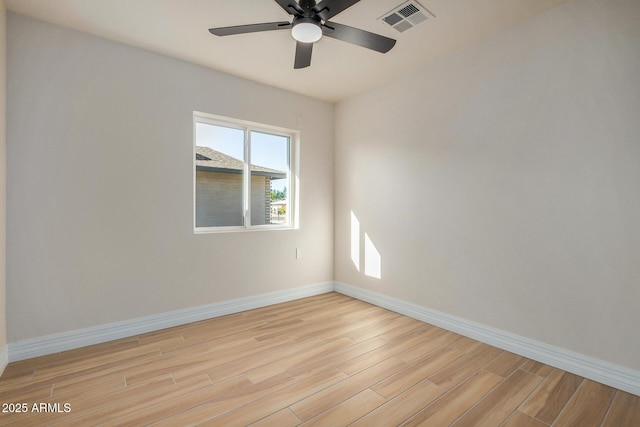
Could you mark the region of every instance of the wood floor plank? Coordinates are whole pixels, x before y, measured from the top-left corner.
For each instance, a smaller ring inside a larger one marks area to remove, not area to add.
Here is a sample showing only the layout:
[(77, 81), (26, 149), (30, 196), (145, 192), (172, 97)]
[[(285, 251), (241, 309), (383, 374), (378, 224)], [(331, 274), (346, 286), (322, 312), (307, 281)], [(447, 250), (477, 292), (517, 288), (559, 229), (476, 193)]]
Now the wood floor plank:
[[(56, 398), (68, 398), (69, 396), (80, 395), (85, 395), (97, 392), (103, 394), (115, 391), (126, 386), (126, 382), (124, 376), (108, 376), (106, 377), (99, 377), (87, 378), (80, 381), (61, 383), (54, 383), (53, 389), (51, 395)], [(169, 378), (168, 374), (165, 378)]]
[[(428, 339), (433, 339), (446, 333), (450, 332), (445, 329), (435, 326), (432, 327), (418, 333)], [(459, 339), (463, 338), (462, 337), (461, 335)]]
[(178, 328), (169, 328), (166, 329), (141, 335), (137, 337), (140, 344), (157, 344), (173, 339), (178, 339), (184, 342), (184, 337), (181, 332)]
[(298, 352), (304, 352), (312, 349), (318, 345), (313, 341), (294, 342), (287, 340), (283, 340), (285, 341), (273, 343), (273, 345), (266, 344), (259, 353), (243, 354), (232, 361), (208, 370), (207, 373), (214, 381), (221, 381), (239, 375), (281, 359)]
[(88, 366), (77, 370), (69, 369), (56, 375), (49, 375), (45, 377), (36, 379), (35, 378), (28, 382), (23, 381), (18, 384), (13, 385), (0, 392), (0, 399), (5, 399), (8, 397), (40, 388), (56, 383), (78, 381), (84, 381), (89, 378), (104, 376), (105, 372), (112, 373), (121, 370), (128, 364), (147, 362), (155, 357), (159, 357), (159, 352), (154, 355), (142, 354), (130, 358), (125, 361), (121, 360), (99, 366)]
[(575, 426), (587, 427), (594, 426), (600, 426), (615, 394), (615, 389), (608, 386), (585, 379), (571, 398), (554, 423), (556, 427)]
[(134, 336), (111, 341), (73, 349), (64, 351), (60, 353), (60, 357), (56, 360), (51, 360), (46, 363), (38, 362), (38, 369), (55, 367), (61, 364), (65, 365), (69, 363), (81, 360), (87, 360), (106, 355), (114, 355), (114, 357), (119, 353), (125, 351), (138, 348), (140, 345), (139, 338)]
[[(349, 338), (342, 338), (328, 342), (315, 342), (307, 351), (291, 352), (287, 352), (284, 357), (275, 360), (247, 372), (246, 375), (252, 382), (259, 382), (277, 374), (286, 372), (291, 376), (301, 380), (302, 373), (316, 373), (325, 370), (328, 366), (322, 361), (327, 359), (331, 360), (344, 349), (353, 349), (352, 342)], [(381, 345), (374, 342), (369, 344)]]
[(453, 425), (457, 427), (472, 426), (495, 426), (499, 425), (508, 418), (511, 414), (541, 382), (543, 379), (528, 372), (522, 370), (518, 370), (509, 377), (492, 391), (488, 394), (475, 406), (454, 423)]
[(352, 331), (346, 333), (343, 335), (351, 339), (355, 342), (361, 342), (383, 334), (394, 328), (398, 323), (402, 321), (402, 316), (395, 313), (391, 314), (385, 314), (380, 316), (380, 320), (377, 320)]
[(549, 425), (542, 422), (519, 411), (515, 411), (506, 421), (502, 427), (546, 427)]
[(173, 380), (168, 376), (164, 378), (158, 378), (146, 383), (142, 383), (129, 387), (124, 387), (124, 380), (122, 384), (123, 387), (117, 390), (108, 390), (104, 391), (101, 387), (91, 389), (84, 387), (79, 390), (70, 392), (57, 397), (51, 397), (40, 401), (40, 403), (50, 403), (54, 404), (60, 402), (69, 403), (72, 409), (71, 413), (32, 414), (35, 418), (23, 417), (24, 425), (33, 425), (44, 424), (35, 422), (35, 420), (46, 420), (46, 423), (53, 423), (90, 413), (105, 407), (109, 407), (113, 408), (140, 395), (145, 395), (149, 398), (156, 396), (161, 396), (172, 388), (174, 384)]
[(181, 383), (138, 394), (125, 400), (125, 405), (119, 405), (117, 401), (95, 410), (88, 409), (85, 413), (82, 408), (72, 402), (72, 411), (70, 417), (66, 417), (59, 423), (65, 426), (79, 426), (100, 425), (118, 419), (130, 417), (135, 417), (138, 413), (143, 412), (150, 407), (161, 406), (169, 402), (174, 402), (182, 396), (187, 396), (200, 390), (206, 389), (213, 390), (211, 380), (205, 376), (201, 376)]
[(632, 395), (623, 391), (617, 391), (615, 398), (602, 426), (604, 427), (635, 426), (640, 426), (640, 396)]
[(436, 384), (449, 389), (453, 387), (467, 377), (488, 363), (502, 352), (498, 349), (485, 344), (481, 344), (473, 350), (437, 372), (428, 379)]
[[(290, 338), (297, 341), (302, 341), (310, 339), (331, 340), (330, 335), (334, 335), (336, 328), (343, 326), (344, 319), (340, 316), (326, 316), (320, 323), (319, 321), (313, 322), (311, 321), (307, 322), (308, 327), (294, 332), (289, 335)], [(336, 339), (335, 335), (332, 339)]]
[(406, 366), (403, 362), (396, 358), (392, 358), (384, 361), (355, 375), (302, 400), (291, 406), (292, 411), (302, 420), (305, 421), (329, 409), (339, 403), (391, 376)]
[(159, 356), (160, 352), (157, 348), (147, 347), (144, 348), (136, 347), (137, 348), (115, 353), (111, 359), (108, 354), (100, 357), (99, 359), (93, 358), (86, 360), (75, 361), (65, 365), (40, 369), (36, 369), (33, 381), (56, 379), (59, 381), (63, 378), (69, 378), (83, 374), (88, 374), (112, 367), (125, 365), (133, 361), (150, 359)]
[(260, 342), (276, 338), (288, 337), (297, 332), (303, 331), (309, 327), (309, 323), (299, 319), (288, 319), (277, 322), (271, 322), (261, 327), (256, 329), (254, 336), (255, 339)]
[(1, 398), (3, 403), (10, 402), (33, 402), (40, 401), (49, 397), (50, 397), (53, 391), (53, 385), (46, 385), (36, 388), (24, 389), (20, 392), (12, 393), (6, 393), (5, 396)]
[(449, 346), (458, 350), (466, 353), (472, 350), (480, 344), (480, 342), (470, 338), (467, 337), (463, 337), (458, 340)]
[(380, 406), (387, 401), (384, 398), (370, 389), (366, 389), (361, 392), (334, 406), (328, 410), (301, 424), (304, 427), (332, 426), (345, 426), (349, 424)]
[(213, 351), (206, 356), (202, 357), (197, 363), (186, 365), (172, 369), (171, 373), (177, 382), (200, 375), (205, 374), (209, 371), (214, 369), (227, 363), (231, 363), (241, 355), (257, 354), (268, 349), (261, 344), (254, 340), (248, 340), (243, 339), (235, 345), (230, 346), (217, 346), (211, 349)]
[(427, 329), (429, 327), (422, 322), (419, 321), (412, 318), (403, 316), (399, 320), (394, 327), (383, 333), (378, 336), (386, 340), (400, 339), (405, 336), (420, 332)]
[(253, 340), (247, 341), (243, 339), (241, 345), (235, 346), (216, 347), (210, 351), (197, 354), (187, 358), (176, 356), (172, 352), (168, 357), (166, 362), (155, 367), (150, 367), (136, 375), (131, 374), (127, 375), (128, 381), (155, 375), (169, 371), (178, 382), (196, 375), (209, 374), (226, 366), (231, 367), (242, 368), (218, 380), (231, 377), (240, 374), (246, 366), (247, 362), (264, 353), (279, 348), (285, 348), (290, 341), (286, 340), (280, 341), (272, 341), (264, 343), (259, 343)]
[(554, 421), (578, 388), (583, 380), (583, 378), (567, 372), (556, 369), (554, 369), (542, 383), (540, 387), (533, 392), (520, 408), (520, 411), (545, 423), (550, 424)]
[(187, 346), (184, 338), (181, 333), (176, 336), (174, 333), (169, 335), (163, 336), (158, 335), (154, 337), (150, 338), (143, 336), (138, 338), (141, 346), (153, 346), (161, 350), (161, 352), (168, 347), (175, 348), (183, 348)]
[(18, 361), (7, 365), (5, 369), (0, 378), (0, 384), (5, 381), (18, 378), (29, 379), (33, 378), (33, 374), (35, 373), (35, 368), (32, 367), (30, 368), (26, 366), (20, 366)]
[(479, 371), (432, 404), (417, 413), (403, 425), (403, 427), (424, 426), (432, 426), (436, 427), (449, 425), (480, 400), (504, 379), (494, 374), (484, 371)]
[[(380, 331), (377, 327), (397, 317), (397, 314), (388, 311), (377, 307), (364, 309), (363, 316), (359, 316), (357, 312), (352, 312), (341, 316), (342, 320), (339, 327), (333, 327), (321, 333), (316, 332), (316, 336), (321, 339), (330, 340), (340, 337), (346, 337), (352, 340), (365, 333), (378, 332), (375, 336), (379, 335)], [(300, 339), (300, 336), (294, 336), (295, 338)]]
[[(24, 360), (9, 363), (6, 369), (10, 371), (14, 369), (18, 371), (31, 370), (35, 370), (36, 367), (44, 367), (51, 363), (55, 363), (60, 361), (63, 357), (61, 352), (51, 354)], [(0, 379), (0, 380), (4, 379), (4, 375)]]
[[(281, 390), (276, 394), (269, 395), (255, 401), (243, 407), (214, 418), (211, 417), (203, 418), (202, 427), (226, 427), (230, 425), (247, 425), (255, 422), (269, 415), (286, 408), (295, 403), (323, 390), (348, 378), (346, 375), (335, 368), (332, 368), (313, 377), (308, 378)], [(160, 423), (157, 427), (173, 427), (171, 423)]]
[(119, 362), (125, 364), (127, 360), (150, 355), (154, 355), (159, 353), (157, 347), (148, 345), (143, 346), (139, 344), (137, 339), (121, 340), (93, 346), (91, 350), (77, 349), (69, 351), (70, 355), (68, 355), (64, 352), (61, 359), (54, 363), (49, 363), (45, 366), (38, 366), (34, 374), (34, 380), (60, 375), (67, 372), (72, 371), (76, 372), (82, 369), (93, 369), (100, 366), (111, 365)]
[(236, 355), (239, 353), (243, 353), (249, 349), (261, 347), (259, 346), (263, 345), (253, 338), (252, 334), (247, 332), (241, 335), (230, 336), (209, 340), (204, 343), (208, 349), (212, 350), (216, 356), (218, 358), (230, 355)]
[(391, 399), (406, 390), (421, 382), (435, 372), (457, 359), (461, 357), (464, 353), (451, 348), (444, 348), (419, 362), (375, 385), (371, 388), (386, 399)]
[(492, 372), (496, 374), (505, 378), (509, 376), (517, 369), (519, 365), (523, 363), (524, 358), (518, 355), (505, 351), (497, 357), (484, 367), (485, 370)]
[(254, 400), (277, 391), (295, 382), (291, 378), (283, 374), (268, 379), (258, 384), (247, 383), (240, 386), (225, 387), (225, 383), (218, 383), (185, 395), (153, 405), (149, 405), (143, 410), (113, 420), (104, 424), (104, 427), (113, 426), (136, 426), (149, 425), (170, 418), (175, 426), (184, 426), (197, 424), (205, 416), (217, 416), (243, 406)]
[(20, 362), (12, 362), (6, 366), (4, 371), (0, 377), (0, 386), (6, 383), (10, 380), (21, 379), (19, 378), (30, 380), (35, 372), (35, 368), (32, 366), (24, 365), (20, 365)]
[(435, 385), (427, 380), (423, 381), (410, 388), (359, 419), (350, 426), (353, 427), (366, 427), (378, 425), (385, 426), (398, 426), (422, 408), (428, 405), (447, 391)]
[(162, 354), (157, 355), (149, 358), (140, 358), (117, 364), (107, 367), (103, 366), (102, 369), (88, 372), (84, 371), (75, 373), (75, 374), (62, 377), (55, 377), (40, 381), (46, 383), (53, 383), (57, 388), (61, 389), (80, 390), (91, 384), (97, 384), (108, 383), (112, 381), (123, 381), (125, 384), (125, 373), (140, 367), (145, 367), (161, 361)]
[(379, 348), (340, 364), (337, 367), (342, 371), (349, 375), (354, 375), (385, 360), (395, 356), (399, 356), (408, 350), (424, 342), (426, 339), (418, 334), (406, 337), (406, 339), (397, 341), (392, 341)]
[(521, 369), (542, 377), (546, 377), (553, 371), (552, 367), (542, 363), (528, 359), (525, 360), (520, 366)]
[(275, 426), (282, 427), (293, 427), (298, 426), (301, 422), (287, 407), (258, 421), (248, 425), (251, 427), (271, 427)]
[(184, 338), (183, 340), (175, 339), (163, 341), (156, 344), (159, 351), (163, 354), (168, 354), (173, 352), (200, 351), (206, 351), (210, 349), (206, 342), (204, 342), (202, 337), (196, 337), (192, 338)]
[[(58, 396), (52, 396), (47, 402), (63, 401), (73, 403), (73, 414), (79, 414), (83, 412), (89, 412), (94, 409), (106, 406), (114, 406), (129, 399), (145, 394), (147, 398), (153, 398), (173, 389), (174, 382), (170, 375), (166, 375), (133, 385), (111, 390), (103, 391), (102, 386), (90, 389), (84, 388), (67, 392)], [(191, 385), (207, 385), (207, 378), (202, 377), (194, 380)]]
[(446, 330), (445, 332), (432, 339), (422, 343), (403, 352), (399, 356), (402, 360), (408, 364), (413, 364), (420, 360), (441, 349), (441, 348), (449, 345), (460, 339), (460, 335)]
[(379, 337), (375, 337), (368, 340), (356, 343), (351, 342), (351, 345), (341, 347), (335, 351), (324, 351), (320, 353), (315, 357), (303, 357), (300, 363), (290, 367), (288, 371), (289, 374), (299, 380), (312, 376), (331, 367), (335, 367), (341, 364), (360, 356), (365, 355), (387, 344), (387, 341)]
[(214, 353), (211, 351), (203, 351), (186, 357), (183, 355), (177, 354), (163, 355), (158, 359), (157, 363), (136, 365), (135, 368), (129, 369), (125, 371), (125, 378), (128, 385), (134, 384), (162, 375), (199, 365), (200, 363), (204, 363), (214, 358)]

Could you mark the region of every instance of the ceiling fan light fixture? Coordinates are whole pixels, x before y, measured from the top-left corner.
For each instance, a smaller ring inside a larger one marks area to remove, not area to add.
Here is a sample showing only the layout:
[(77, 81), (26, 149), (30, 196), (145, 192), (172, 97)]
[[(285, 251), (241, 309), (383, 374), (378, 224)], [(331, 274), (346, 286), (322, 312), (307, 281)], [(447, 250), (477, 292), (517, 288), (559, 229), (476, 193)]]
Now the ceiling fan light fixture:
[(291, 35), (297, 41), (305, 43), (313, 43), (319, 40), (322, 36), (322, 29), (320, 24), (314, 20), (310, 18), (301, 18), (296, 20), (293, 24)]

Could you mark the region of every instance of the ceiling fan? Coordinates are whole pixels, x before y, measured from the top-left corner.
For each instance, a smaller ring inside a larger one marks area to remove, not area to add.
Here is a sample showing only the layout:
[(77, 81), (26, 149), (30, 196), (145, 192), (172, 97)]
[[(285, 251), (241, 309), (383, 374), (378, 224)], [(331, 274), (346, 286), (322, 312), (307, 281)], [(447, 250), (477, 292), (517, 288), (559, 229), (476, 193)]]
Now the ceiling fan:
[(222, 36), (276, 30), (291, 29), (292, 37), (297, 41), (294, 65), (295, 70), (310, 66), (313, 46), (323, 35), (383, 53), (387, 52), (395, 45), (396, 40), (356, 28), (329, 21), (333, 17), (358, 2), (360, 0), (323, 0), (318, 3), (314, 0), (275, 0), (286, 12), (293, 16), (292, 22), (284, 21), (215, 28), (208, 29), (213, 35)]

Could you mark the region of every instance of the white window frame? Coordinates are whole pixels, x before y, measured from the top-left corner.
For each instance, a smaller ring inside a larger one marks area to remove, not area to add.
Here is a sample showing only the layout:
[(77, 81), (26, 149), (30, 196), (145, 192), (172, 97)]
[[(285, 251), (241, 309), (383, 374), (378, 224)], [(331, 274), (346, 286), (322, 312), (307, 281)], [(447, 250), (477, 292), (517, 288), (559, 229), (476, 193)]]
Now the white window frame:
[[(192, 155), (193, 189), (193, 225), (195, 234), (279, 230), (299, 229), (298, 203), (299, 195), (299, 156), (300, 132), (295, 130), (221, 116), (202, 112), (193, 111), (193, 151)], [(243, 226), (196, 227), (196, 220), (196, 127), (196, 123), (201, 123), (236, 129), (244, 131), (244, 156), (243, 183)], [(270, 224), (250, 225), (251, 199), (251, 175), (250, 170), (251, 160), (250, 156), (251, 150), (251, 132), (260, 132), (289, 138), (289, 166), (287, 188), (288, 201), (287, 210), (287, 220), (285, 224)]]

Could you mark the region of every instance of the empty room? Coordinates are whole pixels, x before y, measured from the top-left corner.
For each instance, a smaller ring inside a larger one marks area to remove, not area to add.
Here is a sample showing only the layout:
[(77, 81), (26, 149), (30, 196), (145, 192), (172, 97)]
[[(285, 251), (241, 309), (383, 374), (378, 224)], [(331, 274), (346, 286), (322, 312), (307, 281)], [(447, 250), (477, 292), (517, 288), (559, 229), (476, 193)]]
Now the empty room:
[(640, 426), (640, 1), (630, 0), (2, 0), (0, 10), (0, 426), (348, 426)]

